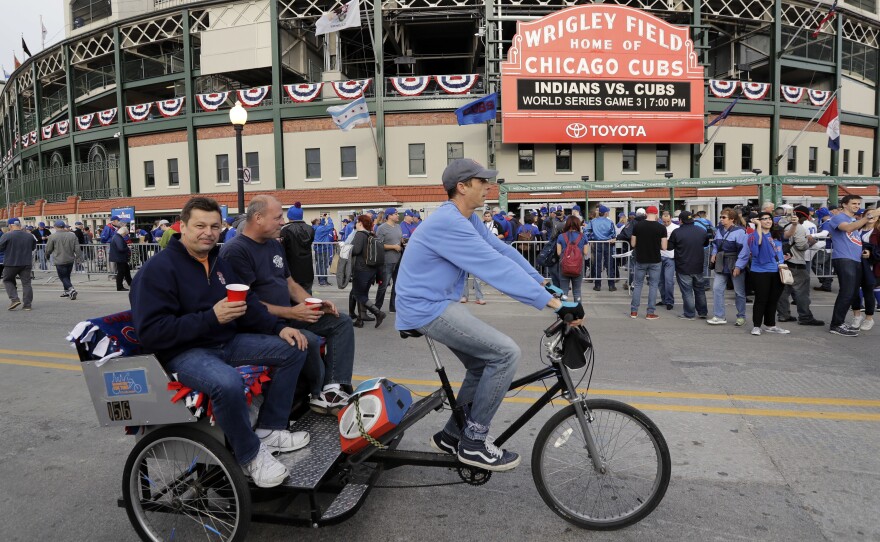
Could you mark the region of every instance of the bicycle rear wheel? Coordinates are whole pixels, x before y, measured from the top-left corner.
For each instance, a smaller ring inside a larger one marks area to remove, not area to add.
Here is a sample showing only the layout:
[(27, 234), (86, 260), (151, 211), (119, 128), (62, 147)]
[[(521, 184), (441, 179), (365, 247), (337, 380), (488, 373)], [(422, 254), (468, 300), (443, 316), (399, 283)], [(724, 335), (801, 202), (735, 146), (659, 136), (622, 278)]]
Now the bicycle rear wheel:
[(171, 426), (154, 431), (139, 441), (127, 459), (123, 476), (123, 498), (129, 519), (142, 540), (149, 541), (172, 540), (207, 540), (237, 541), (244, 540), (250, 523), (251, 501), (248, 485), (241, 468), (228, 450), (214, 438), (201, 431), (187, 427)]
[(618, 401), (590, 398), (586, 403), (594, 419), (587, 423), (606, 469), (604, 475), (594, 468), (574, 406), (570, 405), (553, 415), (538, 434), (532, 453), (532, 474), (539, 493), (547, 505), (563, 519), (581, 527), (598, 530), (619, 529), (638, 522), (653, 511), (663, 498), (670, 480), (671, 461), (667, 444), (656, 425), (639, 410)]

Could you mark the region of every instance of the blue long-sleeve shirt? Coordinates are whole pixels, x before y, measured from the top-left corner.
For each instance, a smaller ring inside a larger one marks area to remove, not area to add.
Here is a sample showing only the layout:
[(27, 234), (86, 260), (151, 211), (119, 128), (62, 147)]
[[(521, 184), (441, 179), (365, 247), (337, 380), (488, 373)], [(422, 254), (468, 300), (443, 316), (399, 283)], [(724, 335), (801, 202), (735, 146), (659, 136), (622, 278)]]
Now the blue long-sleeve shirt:
[(751, 263), (750, 270), (753, 272), (777, 272), (779, 264), (784, 262), (784, 255), (782, 249), (782, 243), (773, 239), (770, 233), (764, 233), (760, 246), (758, 243), (758, 235), (756, 231), (748, 236), (748, 244), (751, 255)]
[(412, 235), (402, 258), (397, 279), (396, 328), (400, 330), (420, 328), (437, 318), (449, 304), (461, 298), (468, 272), (513, 298), (541, 310), (552, 297), (543, 287), (543, 278), (516, 249), (508, 245), (490, 233), (476, 213), (466, 218), (452, 202), (448, 200), (426, 219)]
[[(314, 243), (328, 243), (333, 241), (332, 236), (332, 232), (335, 228), (332, 219), (328, 217), (325, 219), (321, 219), (319, 225), (315, 226), (315, 234)], [(316, 249), (325, 250), (330, 250), (330, 247), (323, 245), (319, 245)]]
[(727, 229), (720, 227), (716, 231), (715, 239), (711, 245), (711, 254), (715, 255), (720, 251), (728, 253), (737, 253), (738, 255), (736, 260), (735, 267), (743, 270), (747, 264), (749, 259), (749, 250), (746, 230), (738, 226), (734, 226)]
[(588, 228), (589, 240), (608, 240), (616, 238), (616, 229), (614, 224), (608, 217), (598, 217), (587, 222), (585, 228)]

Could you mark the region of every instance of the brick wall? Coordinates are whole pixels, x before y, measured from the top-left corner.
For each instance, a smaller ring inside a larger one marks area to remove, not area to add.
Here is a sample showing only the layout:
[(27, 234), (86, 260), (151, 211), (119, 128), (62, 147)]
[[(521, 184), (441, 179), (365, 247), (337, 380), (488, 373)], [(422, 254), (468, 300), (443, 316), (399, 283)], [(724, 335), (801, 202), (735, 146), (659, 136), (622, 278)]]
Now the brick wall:
[[(218, 126), (201, 128), (197, 129), (197, 140), (204, 140), (230, 138), (235, 136), (234, 128), (230, 125)], [(246, 124), (243, 129), (243, 136), (257, 135), (264, 134), (269, 134), (273, 133), (273, 122), (256, 122)]]
[(153, 134), (149, 134), (140, 136), (132, 136), (126, 139), (129, 148), (150, 146), (159, 144), (187, 142), (187, 132), (183, 130), (181, 131), (169, 132)]

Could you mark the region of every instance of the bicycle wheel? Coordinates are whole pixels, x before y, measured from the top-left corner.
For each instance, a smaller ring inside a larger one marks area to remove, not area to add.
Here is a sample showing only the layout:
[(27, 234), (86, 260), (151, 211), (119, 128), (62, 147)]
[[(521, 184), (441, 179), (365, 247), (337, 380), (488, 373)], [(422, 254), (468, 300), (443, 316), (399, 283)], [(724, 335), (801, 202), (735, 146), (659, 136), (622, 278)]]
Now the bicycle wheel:
[(245, 538), (251, 518), (251, 500), (247, 482), (240, 467), (228, 450), (214, 438), (196, 429), (171, 426), (154, 431), (137, 443), (126, 461), (123, 477), (123, 498), (128, 517), (141, 539), (145, 541), (176, 540), (206, 540), (239, 541)]
[(547, 505), (563, 519), (581, 527), (599, 530), (618, 529), (640, 521), (660, 503), (667, 489), (671, 472), (671, 461), (667, 444), (656, 425), (640, 411), (624, 403), (602, 399), (589, 399), (586, 403), (594, 418), (589, 427), (597, 448), (606, 466), (605, 474), (595, 471), (573, 404), (568, 406), (551, 417), (538, 434), (532, 453), (532, 474), (539, 493)]

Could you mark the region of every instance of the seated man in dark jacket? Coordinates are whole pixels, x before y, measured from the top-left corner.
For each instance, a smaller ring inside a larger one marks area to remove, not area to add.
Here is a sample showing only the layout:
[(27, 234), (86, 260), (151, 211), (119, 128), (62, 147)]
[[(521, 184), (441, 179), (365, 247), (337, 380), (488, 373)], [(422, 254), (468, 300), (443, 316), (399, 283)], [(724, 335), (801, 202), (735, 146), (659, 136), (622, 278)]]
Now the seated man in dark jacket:
[[(181, 233), (172, 237), (167, 248), (148, 260), (133, 282), (130, 297), (135, 326), (144, 348), (155, 353), (167, 371), (177, 374), (179, 381), (190, 388), (207, 393), (211, 397), (215, 419), (224, 432), (242, 469), (261, 487), (276, 487), (288, 476), (288, 469), (272, 456), (272, 452), (286, 452), (301, 448), (309, 442), (308, 432), (288, 432), (288, 418), (298, 377), (305, 359), (305, 340), (301, 333), (268, 313), (267, 309), (251, 293), (245, 301), (227, 302), (227, 285), (239, 282), (231, 267), (219, 257), (217, 243), (221, 227), (221, 211), (215, 200), (195, 196), (184, 206), (181, 217)], [(273, 367), (271, 384), (260, 411), (255, 430), (251, 428), (241, 377), (235, 366), (256, 363)]]

